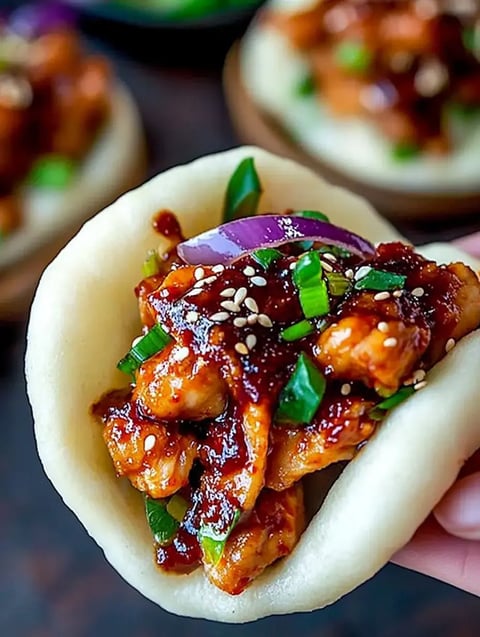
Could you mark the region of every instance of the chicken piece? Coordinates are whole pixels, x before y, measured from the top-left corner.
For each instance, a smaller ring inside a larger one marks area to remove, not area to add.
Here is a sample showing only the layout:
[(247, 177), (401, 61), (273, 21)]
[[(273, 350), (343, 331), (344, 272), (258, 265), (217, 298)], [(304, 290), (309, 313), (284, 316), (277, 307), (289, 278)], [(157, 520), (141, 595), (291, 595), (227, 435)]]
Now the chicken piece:
[(109, 418), (103, 431), (103, 435), (118, 476), (127, 476), (134, 487), (154, 498), (161, 498), (170, 496), (188, 484), (189, 473), (198, 454), (197, 443), (192, 436), (181, 435), (175, 430), (166, 429), (166, 426), (143, 419), (130, 417), (131, 405), (127, 409)]
[(455, 303), (458, 308), (458, 322), (449, 337), (458, 340), (480, 326), (480, 282), (478, 277), (471, 268), (460, 262), (448, 265), (447, 270), (458, 278), (462, 283), (455, 296)]
[(305, 475), (324, 468), (333, 463), (353, 458), (359, 444), (369, 439), (375, 431), (376, 422), (368, 414), (375, 404), (358, 397), (345, 397), (322, 406), (313, 424), (304, 428), (290, 428), (277, 426), (271, 427), (270, 442), (266, 476), (266, 487), (278, 491), (289, 488)]
[(305, 527), (305, 520), (302, 485), (298, 484), (293, 487), (280, 493), (264, 490), (259, 497), (254, 510), (249, 517), (235, 528), (226, 543), (224, 553), (216, 565), (205, 563), (205, 569), (208, 579), (222, 590), (232, 595), (240, 594), (264, 569), (278, 559), (291, 553)]
[[(331, 370), (331, 378), (359, 381), (374, 389), (381, 395), (389, 395), (397, 391), (401, 383), (413, 370), (416, 363), (427, 349), (430, 339), (428, 327), (415, 324), (407, 325), (401, 321), (384, 321), (377, 315), (369, 315), (347, 316), (331, 326), (321, 334), (318, 343), (317, 359), (323, 367)], [(378, 329), (379, 322), (387, 323), (382, 330)]]
[(226, 386), (220, 375), (218, 367), (213, 363), (189, 350), (188, 356), (182, 360), (183, 348), (179, 341), (144, 362), (138, 371), (133, 399), (141, 404), (154, 417), (167, 420), (201, 420), (218, 416), (224, 410), (226, 402)]

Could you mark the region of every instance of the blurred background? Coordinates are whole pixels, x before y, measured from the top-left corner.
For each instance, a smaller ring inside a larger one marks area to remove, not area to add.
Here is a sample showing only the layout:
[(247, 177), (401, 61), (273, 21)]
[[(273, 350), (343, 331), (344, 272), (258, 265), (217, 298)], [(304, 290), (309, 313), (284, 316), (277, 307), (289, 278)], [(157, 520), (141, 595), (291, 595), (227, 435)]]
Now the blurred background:
[[(281, 637), (294, 633), (308, 637), (478, 637), (480, 633), (480, 600), (422, 576), (388, 565), (377, 577), (330, 608), (315, 613), (270, 618), (245, 626), (230, 626), (172, 616), (144, 599), (120, 579), (48, 482), (36, 454), (31, 415), (25, 392), (23, 362), (30, 295), (44, 266), (81, 223), (101, 205), (93, 197), (90, 211), (83, 201), (79, 213), (72, 204), (70, 222), (54, 220), (38, 229), (32, 215), (49, 215), (36, 208), (37, 195), (47, 209), (71, 210), (65, 199), (78, 180), (89, 179), (88, 162), (98, 152), (97, 165), (110, 172), (108, 156), (96, 147), (114, 143), (105, 136), (110, 126), (131, 152), (132, 162), (114, 162), (117, 174), (101, 180), (112, 185), (102, 206), (128, 188), (169, 167), (249, 141), (263, 142), (249, 129), (233, 128), (225, 100), (222, 74), (226, 52), (243, 33), (259, 4), (254, 0), (230, 0), (226, 9), (219, 0), (118, 0), (114, 2), (76, 2), (51, 11), (46, 2), (39, 3), (44, 13), (31, 13), (24, 3), (0, 1), (5, 28), (0, 36), (0, 298), (0, 394), (2, 435), (0, 446), (0, 635), (7, 637), (165, 637), (180, 635), (253, 637), (271, 632)], [(456, 238), (480, 228), (480, 216), (471, 210), (468, 216), (393, 219), (403, 234), (415, 243)], [(64, 21), (76, 27), (79, 39), (43, 51), (44, 66), (34, 64), (29, 88), (22, 83), (21, 69), (32, 52), (23, 45)], [(82, 64), (70, 62), (67, 85), (55, 96), (48, 81), (56, 74), (56, 55), (62, 64), (79, 44), (82, 48)], [(18, 101), (37, 99), (44, 105), (23, 131)], [(117, 82), (123, 83), (123, 108), (105, 104), (115, 93)], [(58, 128), (58, 113), (71, 118), (79, 135)], [(6, 80), (12, 55), (15, 83)], [(15, 127), (3, 112), (14, 109)]]

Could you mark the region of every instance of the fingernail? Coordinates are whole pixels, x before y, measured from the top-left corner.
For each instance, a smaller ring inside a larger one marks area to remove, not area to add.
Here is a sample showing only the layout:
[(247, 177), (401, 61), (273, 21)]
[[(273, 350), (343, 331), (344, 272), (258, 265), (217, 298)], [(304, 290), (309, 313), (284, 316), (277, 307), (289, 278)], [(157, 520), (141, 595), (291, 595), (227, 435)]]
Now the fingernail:
[(474, 540), (480, 540), (480, 473), (475, 473), (460, 480), (455, 484), (436, 508), (434, 514), (440, 524), (451, 534), (465, 539)]

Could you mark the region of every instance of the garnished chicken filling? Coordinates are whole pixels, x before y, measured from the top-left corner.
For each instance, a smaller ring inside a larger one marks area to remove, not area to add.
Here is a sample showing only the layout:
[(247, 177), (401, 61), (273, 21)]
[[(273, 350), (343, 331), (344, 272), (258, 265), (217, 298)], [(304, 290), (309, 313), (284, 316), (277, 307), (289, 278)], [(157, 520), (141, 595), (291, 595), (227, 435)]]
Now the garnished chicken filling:
[(231, 263), (205, 266), (184, 264), (176, 255), (175, 244), (183, 240), (172, 213), (165, 212), (155, 221), (155, 227), (169, 236), (173, 249), (161, 258), (152, 252), (145, 263), (147, 275), (136, 288), (144, 339), (135, 342), (118, 367), (133, 374), (130, 387), (105, 395), (93, 408), (104, 424), (104, 438), (118, 475), (127, 477), (133, 486), (145, 495), (146, 511), (155, 541), (155, 560), (161, 569), (185, 574), (202, 565), (209, 580), (225, 592), (238, 595), (269, 565), (292, 551), (306, 526), (301, 478), (331, 464), (352, 459), (375, 432), (388, 410), (428, 384), (428, 370), (465, 335), (480, 325), (480, 283), (475, 273), (462, 263), (439, 266), (415, 253), (412, 247), (399, 243), (380, 244), (371, 258), (361, 258), (335, 246), (299, 243), (255, 251)]
[(66, 188), (74, 177), (78, 164), (90, 149), (101, 127), (108, 117), (110, 106), (110, 72), (106, 60), (97, 56), (86, 56), (82, 53), (79, 40), (73, 31), (62, 29), (28, 40), (10, 31), (7, 25), (0, 25), (0, 239), (18, 228), (24, 222), (19, 188), (25, 185), (57, 191)]
[(392, 156), (398, 160), (408, 160), (422, 152), (445, 153), (451, 150), (453, 141), (452, 123), (457, 117), (465, 120), (480, 109), (480, 3), (476, 0), (383, 0), (321, 0), (313, 8), (296, 14), (268, 13), (266, 18), (284, 33), (296, 49), (302, 52), (308, 61), (311, 73), (300, 81), (298, 88), (299, 97), (316, 93), (336, 117), (365, 117), (375, 124), (392, 143)]

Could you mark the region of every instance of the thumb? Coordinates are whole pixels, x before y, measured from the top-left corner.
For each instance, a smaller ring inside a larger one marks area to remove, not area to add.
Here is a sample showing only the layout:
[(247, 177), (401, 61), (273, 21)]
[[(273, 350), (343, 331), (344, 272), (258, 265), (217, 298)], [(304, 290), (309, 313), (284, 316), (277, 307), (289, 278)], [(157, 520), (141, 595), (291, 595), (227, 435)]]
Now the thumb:
[(480, 473), (474, 473), (457, 481), (436, 508), (434, 514), (437, 520), (444, 529), (451, 534), (461, 538), (472, 540), (480, 540)]

